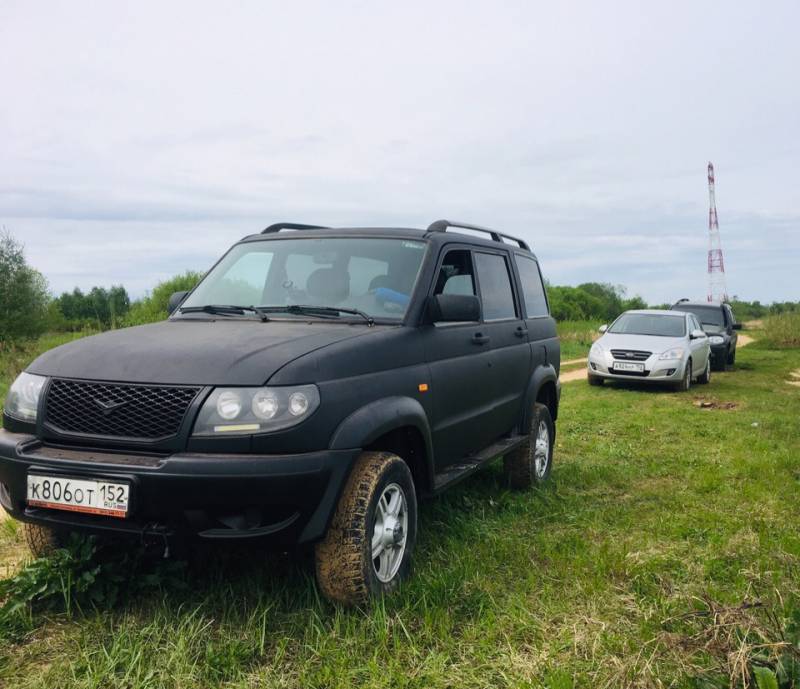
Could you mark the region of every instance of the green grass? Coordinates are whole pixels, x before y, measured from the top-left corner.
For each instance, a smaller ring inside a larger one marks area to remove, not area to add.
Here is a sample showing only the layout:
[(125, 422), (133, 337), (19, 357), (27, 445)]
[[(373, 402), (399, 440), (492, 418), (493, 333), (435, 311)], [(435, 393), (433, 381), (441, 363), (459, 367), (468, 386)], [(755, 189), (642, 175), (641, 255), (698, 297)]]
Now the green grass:
[[(188, 589), (166, 585), (113, 606), (101, 602), (71, 614), (39, 613), (29, 634), (0, 648), (0, 687), (63, 687), (428, 687), (728, 687), (741, 685), (740, 668), (775, 667), (775, 657), (792, 649), (773, 644), (796, 642), (800, 620), (800, 547), (798, 490), (800, 479), (800, 390), (785, 383), (788, 371), (800, 368), (800, 349), (771, 350), (757, 343), (737, 352), (737, 368), (686, 394), (631, 387), (591, 388), (581, 381), (564, 385), (552, 482), (539, 492), (515, 493), (504, 488), (501, 469), (495, 465), (421, 508), (419, 541), (413, 577), (396, 596), (379, 602), (369, 611), (338, 609), (319, 598), (307, 557), (268, 556), (253, 550), (190, 567)], [(698, 396), (739, 405), (734, 409), (700, 409), (692, 403)], [(0, 545), (14, 533), (0, 529)]]
[(598, 329), (602, 323), (594, 321), (562, 321), (557, 324), (557, 329), (561, 345), (561, 355), (562, 361), (566, 361), (581, 358), (586, 358), (593, 341), (600, 336)]

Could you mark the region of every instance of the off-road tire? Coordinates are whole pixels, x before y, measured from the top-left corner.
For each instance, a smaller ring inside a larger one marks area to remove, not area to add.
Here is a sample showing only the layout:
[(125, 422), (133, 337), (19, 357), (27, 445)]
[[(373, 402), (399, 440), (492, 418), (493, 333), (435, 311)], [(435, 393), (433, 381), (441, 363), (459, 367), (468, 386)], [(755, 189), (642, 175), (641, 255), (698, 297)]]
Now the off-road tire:
[(676, 390), (679, 392), (686, 392), (690, 390), (692, 381), (692, 362), (690, 358), (687, 362), (683, 377), (680, 382), (676, 384)]
[(603, 377), (587, 374), (587, 379), (590, 386), (602, 386), (604, 383)]
[(706, 368), (703, 373), (697, 379), (698, 384), (708, 384), (711, 379), (711, 360), (710, 355), (707, 360)]
[[(504, 456), (504, 469), (509, 487), (516, 490), (523, 490), (540, 485), (548, 480), (552, 468), (554, 443), (556, 430), (549, 409), (545, 404), (535, 403), (525, 430), (529, 440), (508, 454)], [(548, 455), (546, 467), (542, 473), (537, 472), (535, 458), (536, 443), (540, 426), (543, 422), (548, 431)]]
[(23, 523), (22, 528), (24, 538), (32, 555), (36, 558), (46, 557), (51, 555), (65, 544), (65, 535), (61, 532), (51, 527), (35, 524), (27, 523)]
[(713, 370), (722, 372), (726, 371), (727, 365), (727, 361), (729, 355), (727, 351), (724, 355), (714, 359)]
[[(391, 593), (408, 574), (416, 539), (417, 517), (417, 502), (412, 475), (406, 463), (399, 456), (386, 452), (362, 452), (355, 462), (338, 503), (326, 536), (315, 546), (315, 567), (317, 582), (324, 595), (332, 601), (351, 606), (366, 604), (370, 598)], [(375, 521), (376, 507), (385, 487), (393, 483), (402, 488), (406, 501), (408, 520), (405, 549), (399, 569), (390, 581), (382, 582), (377, 576), (372, 561), (371, 540)]]

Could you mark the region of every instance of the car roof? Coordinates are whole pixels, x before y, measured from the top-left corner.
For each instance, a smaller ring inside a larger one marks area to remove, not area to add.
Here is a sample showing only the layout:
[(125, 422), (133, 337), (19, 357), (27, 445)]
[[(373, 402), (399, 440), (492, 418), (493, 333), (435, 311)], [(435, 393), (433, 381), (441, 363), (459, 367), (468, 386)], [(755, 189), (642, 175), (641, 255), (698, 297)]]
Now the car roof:
[(720, 308), (727, 304), (717, 301), (708, 302), (710, 301), (679, 301), (670, 308), (673, 310), (680, 310), (681, 306), (703, 307)]
[(626, 311), (623, 313), (630, 314), (655, 315), (671, 316), (676, 317), (675, 310), (669, 309), (639, 309)]
[[(487, 233), (486, 238), (451, 229), (431, 229), (436, 223), (425, 230), (419, 228), (397, 227), (376, 227), (372, 226), (354, 227), (335, 227), (294, 229), (290, 232), (278, 231), (266, 231), (244, 237), (240, 242), (253, 242), (269, 240), (278, 240), (290, 238), (359, 236), (364, 237), (389, 237), (430, 242), (439, 246), (455, 242), (495, 249), (502, 248), (536, 258), (525, 242), (501, 233), (482, 228), (478, 231)], [(498, 236), (499, 240), (493, 239), (492, 236)]]

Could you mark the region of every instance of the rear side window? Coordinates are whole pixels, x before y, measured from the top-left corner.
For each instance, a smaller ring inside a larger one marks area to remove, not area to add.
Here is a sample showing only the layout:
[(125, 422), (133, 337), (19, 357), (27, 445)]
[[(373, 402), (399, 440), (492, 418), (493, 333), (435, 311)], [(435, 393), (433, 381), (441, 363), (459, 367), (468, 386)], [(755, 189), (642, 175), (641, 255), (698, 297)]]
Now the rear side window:
[(510, 277), (507, 261), (503, 256), (495, 254), (475, 253), (475, 260), (482, 301), (484, 321), (511, 319), (517, 317)]
[(543, 285), (538, 265), (535, 260), (526, 256), (516, 255), (516, 260), (522, 286), (524, 300), (528, 319), (542, 316), (547, 316), (549, 313)]

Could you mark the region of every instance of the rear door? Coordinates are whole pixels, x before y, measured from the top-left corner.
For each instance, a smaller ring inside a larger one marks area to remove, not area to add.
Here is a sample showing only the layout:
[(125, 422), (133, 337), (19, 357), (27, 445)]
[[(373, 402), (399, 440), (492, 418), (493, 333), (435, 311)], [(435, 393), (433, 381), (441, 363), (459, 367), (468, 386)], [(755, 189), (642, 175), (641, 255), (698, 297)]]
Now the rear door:
[(555, 321), (550, 315), (543, 281), (538, 263), (533, 257), (525, 254), (515, 253), (515, 260), (521, 289), (527, 333), (532, 355), (532, 372), (539, 366), (551, 363), (558, 373), (560, 366), (560, 347), (557, 335)]
[(481, 422), (486, 425), (494, 439), (512, 430), (520, 422), (522, 407), (522, 397), (526, 391), (531, 369), (531, 353), (519, 298), (516, 293), (509, 253), (480, 248), (473, 251), (481, 302), (485, 333), (491, 339), (492, 357), (492, 375), (490, 392), (492, 399), (492, 409)]

